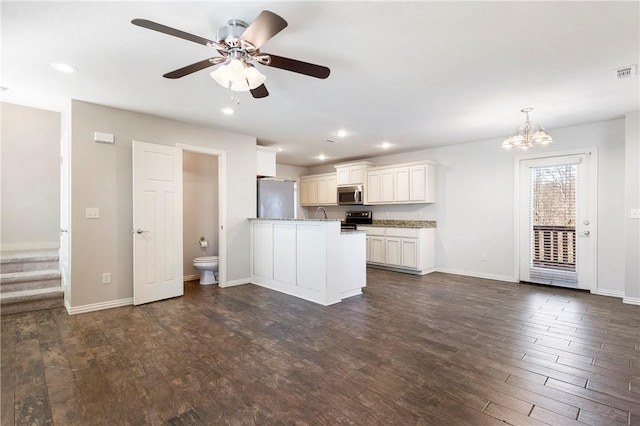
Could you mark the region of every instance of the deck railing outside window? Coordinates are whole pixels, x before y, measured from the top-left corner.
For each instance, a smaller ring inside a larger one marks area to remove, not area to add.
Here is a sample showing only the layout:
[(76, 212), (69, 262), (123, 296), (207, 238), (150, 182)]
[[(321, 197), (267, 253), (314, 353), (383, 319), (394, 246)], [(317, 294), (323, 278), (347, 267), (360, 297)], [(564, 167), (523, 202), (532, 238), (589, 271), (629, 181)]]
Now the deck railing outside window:
[(566, 271), (575, 271), (576, 247), (576, 241), (575, 226), (533, 225), (532, 245), (532, 266), (536, 267)]

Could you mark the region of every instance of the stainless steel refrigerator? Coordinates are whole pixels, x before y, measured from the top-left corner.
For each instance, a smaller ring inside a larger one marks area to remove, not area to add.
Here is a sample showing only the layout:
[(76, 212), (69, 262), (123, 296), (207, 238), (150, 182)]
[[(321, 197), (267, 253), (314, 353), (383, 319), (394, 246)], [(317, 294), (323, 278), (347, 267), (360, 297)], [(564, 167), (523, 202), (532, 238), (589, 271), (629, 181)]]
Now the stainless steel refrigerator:
[(296, 218), (296, 189), (294, 181), (269, 178), (258, 179), (257, 184), (257, 217), (267, 219), (292, 219)]

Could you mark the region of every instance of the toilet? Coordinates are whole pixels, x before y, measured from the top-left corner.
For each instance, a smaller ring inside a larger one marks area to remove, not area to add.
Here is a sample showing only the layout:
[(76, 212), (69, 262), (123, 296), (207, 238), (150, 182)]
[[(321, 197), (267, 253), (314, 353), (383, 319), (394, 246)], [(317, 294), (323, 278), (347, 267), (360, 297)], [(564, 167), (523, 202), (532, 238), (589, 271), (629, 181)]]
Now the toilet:
[(201, 273), (200, 282), (201, 285), (209, 285), (217, 283), (218, 273), (218, 267), (219, 261), (218, 256), (207, 256), (205, 257), (198, 257), (194, 259), (193, 266)]

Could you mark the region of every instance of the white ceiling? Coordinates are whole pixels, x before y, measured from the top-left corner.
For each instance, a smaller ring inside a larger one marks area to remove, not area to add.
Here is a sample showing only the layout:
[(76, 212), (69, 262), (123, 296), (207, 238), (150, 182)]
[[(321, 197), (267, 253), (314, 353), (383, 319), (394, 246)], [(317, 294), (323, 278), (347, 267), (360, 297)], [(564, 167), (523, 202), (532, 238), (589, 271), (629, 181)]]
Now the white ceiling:
[[(524, 122), (520, 109), (533, 106), (532, 120), (550, 129), (621, 117), (625, 113), (639, 109), (639, 77), (616, 80), (614, 69), (640, 62), (640, 2), (618, 2), (302, 2), (2, 2), (2, 71), (0, 86), (9, 88), (2, 93), (2, 101), (58, 110), (71, 98), (192, 122), (257, 137), (260, 144), (280, 147), (279, 163), (309, 166), (323, 163), (314, 157), (323, 152), (331, 163), (356, 158), (501, 137)], [(164, 79), (161, 74), (218, 54), (204, 46), (131, 25), (132, 18), (144, 18), (213, 40), (216, 29), (234, 17), (250, 22), (265, 8), (287, 19), (289, 26), (264, 45), (261, 51), (328, 66), (332, 73), (325, 81), (257, 64), (266, 77), (270, 97), (254, 100), (249, 93), (235, 93), (240, 102), (233, 117), (221, 114), (220, 109), (230, 103), (231, 93), (214, 82), (204, 70), (177, 80)], [(68, 76), (51, 69), (50, 62), (66, 62), (78, 68), (79, 72)], [(385, 152), (378, 145), (386, 139), (394, 146)], [(341, 140), (334, 132), (342, 128), (351, 133)], [(325, 139), (340, 141), (330, 145)]]

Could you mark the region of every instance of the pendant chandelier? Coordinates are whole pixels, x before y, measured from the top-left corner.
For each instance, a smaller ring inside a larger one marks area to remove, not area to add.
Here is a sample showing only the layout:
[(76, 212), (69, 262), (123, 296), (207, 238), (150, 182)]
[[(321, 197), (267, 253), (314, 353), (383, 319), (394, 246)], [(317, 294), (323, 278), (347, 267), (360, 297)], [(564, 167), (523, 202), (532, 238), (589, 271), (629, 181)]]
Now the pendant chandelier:
[(553, 140), (544, 128), (543, 128), (537, 124), (531, 125), (529, 119), (529, 114), (534, 108), (525, 108), (520, 111), (526, 115), (525, 124), (509, 134), (509, 135), (501, 145), (502, 148), (509, 149), (513, 147), (517, 147), (525, 150), (531, 148), (534, 144), (545, 145), (553, 142)]

